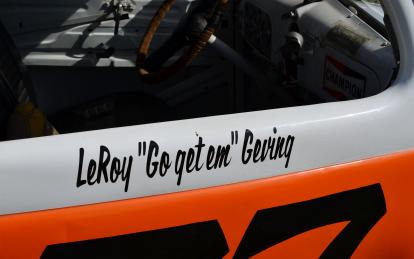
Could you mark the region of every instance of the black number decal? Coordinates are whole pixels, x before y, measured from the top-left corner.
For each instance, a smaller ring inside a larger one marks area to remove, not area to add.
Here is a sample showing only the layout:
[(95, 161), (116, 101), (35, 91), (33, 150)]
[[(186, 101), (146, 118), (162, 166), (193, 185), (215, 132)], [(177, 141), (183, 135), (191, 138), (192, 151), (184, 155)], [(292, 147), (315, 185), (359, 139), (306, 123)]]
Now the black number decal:
[[(313, 229), (339, 222), (350, 221), (348, 225), (343, 229), (324, 251), (320, 258), (349, 258), (364, 238), (372, 228), (386, 214), (386, 207), (384, 195), (380, 184), (377, 184), (308, 201), (258, 211), (249, 225), (233, 258), (239, 259), (251, 257), (290, 238)], [(52, 245), (47, 246), (43, 253), (41, 258), (130, 258), (223, 258), (229, 251), (228, 245), (221, 227), (217, 221), (204, 222), (164, 229), (99, 239)]]
[(228, 253), (229, 249), (221, 227), (217, 221), (210, 221), (206, 222), (198, 223), (183, 226), (151, 231), (98, 239), (53, 245), (48, 246), (44, 251), (41, 258), (57, 258), (61, 259), (70, 258), (165, 258), (222, 258)]
[(329, 245), (322, 254), (320, 258), (349, 258), (353, 253), (363, 239), (377, 222), (386, 214), (386, 207), (384, 195), (380, 184), (370, 186), (344, 192), (312, 200), (269, 209), (262, 210), (257, 212), (249, 226), (235, 254), (234, 258), (248, 258), (256, 254), (299, 234), (303, 233), (316, 228), (339, 222), (350, 221), (350, 222)]

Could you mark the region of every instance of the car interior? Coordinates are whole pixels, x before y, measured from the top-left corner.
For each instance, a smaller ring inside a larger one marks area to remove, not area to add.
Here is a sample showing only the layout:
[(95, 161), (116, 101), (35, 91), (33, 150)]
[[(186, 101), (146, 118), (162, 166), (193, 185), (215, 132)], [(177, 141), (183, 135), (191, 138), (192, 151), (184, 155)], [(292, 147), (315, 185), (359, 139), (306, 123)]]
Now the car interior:
[(5, 0), (0, 2), (0, 135), (3, 140), (78, 132), (202, 117), (360, 99), (379, 94), (390, 86), (398, 71), (398, 52), (391, 28), (379, 0), (175, 0)]

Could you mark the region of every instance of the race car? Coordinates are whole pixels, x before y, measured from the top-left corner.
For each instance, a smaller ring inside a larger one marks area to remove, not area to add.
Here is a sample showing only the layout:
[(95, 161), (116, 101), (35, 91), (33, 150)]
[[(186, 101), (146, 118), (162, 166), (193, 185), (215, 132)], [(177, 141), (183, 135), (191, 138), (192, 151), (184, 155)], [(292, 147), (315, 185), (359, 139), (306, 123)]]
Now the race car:
[(0, 7), (0, 258), (351, 258), (414, 258), (413, 168), (414, 164), (414, 123), (410, 121), (414, 100), (414, 2), (409, 0), (145, 0), (2, 0)]

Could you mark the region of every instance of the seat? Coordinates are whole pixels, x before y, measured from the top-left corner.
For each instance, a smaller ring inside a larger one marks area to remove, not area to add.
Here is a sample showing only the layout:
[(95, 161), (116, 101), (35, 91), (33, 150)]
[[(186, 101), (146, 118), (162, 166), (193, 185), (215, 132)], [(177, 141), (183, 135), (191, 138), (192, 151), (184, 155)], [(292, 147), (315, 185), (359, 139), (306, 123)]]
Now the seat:
[[(0, 135), (0, 139), (3, 140), (21, 138), (36, 137), (40, 135), (48, 135), (56, 133), (55, 127), (59, 133), (69, 133), (92, 130), (136, 125), (169, 120), (172, 116), (171, 108), (158, 98), (143, 93), (135, 92), (127, 92), (115, 94), (94, 100), (91, 100), (86, 103), (65, 110), (47, 118), (39, 109), (34, 98), (32, 83), (16, 47), (12, 39), (0, 21)], [(30, 125), (41, 126), (42, 130), (35, 130)]]
[[(29, 101), (29, 95), (28, 90), (31, 90), (31, 83), (27, 73), (12, 40), (0, 21), (0, 97), (0, 139), (7, 139), (7, 125), (11, 115), (15, 110), (18, 104)], [(33, 102), (36, 100), (30, 100)]]

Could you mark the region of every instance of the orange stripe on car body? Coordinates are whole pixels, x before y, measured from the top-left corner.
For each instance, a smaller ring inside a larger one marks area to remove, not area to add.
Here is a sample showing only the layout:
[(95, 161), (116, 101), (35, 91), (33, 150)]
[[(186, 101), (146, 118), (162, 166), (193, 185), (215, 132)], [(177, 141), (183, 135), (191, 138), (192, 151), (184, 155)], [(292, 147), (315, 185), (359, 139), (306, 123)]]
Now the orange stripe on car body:
[[(387, 156), (278, 177), (230, 185), (173, 194), (68, 208), (1, 216), (0, 221), (0, 258), (39, 258), (45, 249), (49, 245), (116, 236), (172, 227), (213, 220), (218, 221), (224, 233), (229, 249), (225, 259), (233, 257), (253, 217), (259, 210), (297, 203), (375, 184), (380, 184), (384, 193), (387, 210), (385, 214), (362, 241), (353, 254), (353, 258), (414, 258), (414, 241), (414, 199), (412, 192), (414, 185), (413, 167), (414, 163), (414, 150)], [(346, 226), (346, 222), (324, 226), (298, 235), (257, 254), (255, 258), (271, 258), (290, 255), (305, 258), (319, 257), (327, 245)]]

